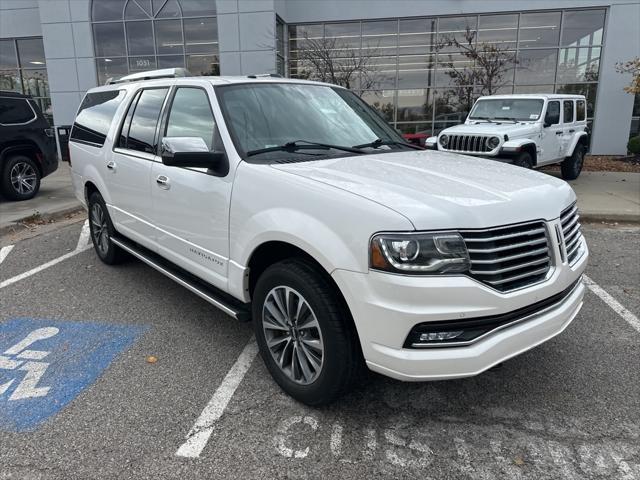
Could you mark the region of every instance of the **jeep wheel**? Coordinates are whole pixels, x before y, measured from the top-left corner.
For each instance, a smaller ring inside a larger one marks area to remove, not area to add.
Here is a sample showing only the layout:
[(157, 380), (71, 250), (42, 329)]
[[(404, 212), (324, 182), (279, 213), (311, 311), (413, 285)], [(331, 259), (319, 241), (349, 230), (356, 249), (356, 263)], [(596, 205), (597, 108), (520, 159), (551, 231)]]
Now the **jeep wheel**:
[(529, 169), (533, 168), (533, 160), (530, 153), (526, 152), (522, 152), (514, 159), (513, 164), (521, 167)]
[(90, 195), (88, 206), (89, 224), (92, 242), (95, 250), (99, 258), (105, 263), (111, 265), (121, 263), (127, 256), (124, 251), (111, 242), (111, 238), (114, 234), (115, 230), (112, 223), (105, 203), (102, 197), (97, 191)]
[(2, 192), (8, 199), (21, 201), (33, 198), (39, 190), (41, 177), (37, 166), (34, 160), (26, 156), (21, 155), (17, 155), (7, 159), (2, 170), (2, 177), (0, 180), (0, 185)]
[(585, 149), (583, 145), (579, 143), (575, 147), (572, 155), (564, 160), (561, 164), (561, 168), (562, 178), (566, 180), (575, 180), (579, 175), (582, 169), (584, 163)]
[(355, 332), (349, 315), (324, 273), (308, 261), (293, 259), (283, 261), (269, 267), (259, 278), (253, 295), (252, 312), (255, 332), (261, 355), (269, 371), (275, 380), (286, 393), (305, 404), (313, 406), (325, 405), (335, 400), (352, 386), (362, 365), (361, 355)]

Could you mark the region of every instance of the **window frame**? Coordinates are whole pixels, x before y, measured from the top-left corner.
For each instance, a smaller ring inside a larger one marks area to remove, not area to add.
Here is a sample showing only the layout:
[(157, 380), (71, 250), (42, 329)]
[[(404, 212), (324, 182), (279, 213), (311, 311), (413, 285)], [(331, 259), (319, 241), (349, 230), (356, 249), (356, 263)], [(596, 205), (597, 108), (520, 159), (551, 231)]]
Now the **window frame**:
[[(159, 141), (156, 145), (155, 153), (145, 152), (129, 148), (128, 143), (129, 133), (135, 112), (140, 98), (144, 90), (151, 90), (166, 89), (167, 91), (159, 112), (154, 134), (154, 144), (159, 138), (159, 127), (165, 111), (168, 99), (175, 85), (155, 85), (157, 86), (141, 87), (135, 90), (128, 104), (125, 115), (121, 118), (116, 137), (119, 140), (113, 142), (112, 152), (126, 155), (149, 161), (158, 161), (159, 151)], [(130, 110), (133, 105), (133, 109), (131, 119), (127, 128), (127, 146), (123, 147), (119, 146), (121, 134)]]
[(104, 147), (104, 145), (115, 120), (116, 120), (118, 110), (126, 100), (127, 93), (115, 110), (110, 123), (109, 128), (105, 134), (105, 141), (102, 143), (93, 142), (86, 140), (75, 138), (73, 138), (73, 133), (78, 115), (82, 112), (81, 107), (88, 95), (97, 93), (114, 92), (118, 92), (118, 96), (122, 92), (126, 92), (126, 89), (116, 88), (118, 89), (87, 92), (80, 103), (75, 115), (70, 131), (69, 138), (69, 142), (73, 142), (95, 147), (100, 148)]
[(549, 106), (553, 103), (557, 103), (558, 105), (558, 118), (557, 122), (553, 123), (551, 123), (546, 127), (550, 127), (556, 125), (560, 125), (562, 120), (561, 115), (562, 115), (561, 102), (562, 101), (554, 99), (552, 100), (548, 100), (546, 105), (545, 114), (543, 118), (543, 125), (547, 125), (547, 118), (549, 111)]
[[(563, 99), (562, 102), (562, 124), (571, 124), (575, 123), (575, 100), (571, 99)], [(571, 121), (566, 121), (565, 115), (566, 111), (566, 109), (565, 105), (570, 105), (571, 107)]]
[(30, 124), (34, 122), (38, 119), (38, 114), (30, 103), (28, 98), (13, 97), (7, 96), (0, 96), (1, 99), (5, 99), (12, 100), (21, 101), (25, 102), (28, 106), (33, 115), (31, 119), (25, 122), (4, 123), (0, 122), (0, 126), (12, 127), (15, 126), (22, 126)]

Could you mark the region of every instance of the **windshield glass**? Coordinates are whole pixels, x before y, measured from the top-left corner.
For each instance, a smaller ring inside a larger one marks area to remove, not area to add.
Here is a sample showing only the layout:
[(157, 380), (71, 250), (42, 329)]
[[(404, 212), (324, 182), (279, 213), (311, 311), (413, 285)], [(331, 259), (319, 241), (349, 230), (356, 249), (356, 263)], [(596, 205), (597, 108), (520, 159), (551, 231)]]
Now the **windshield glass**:
[(534, 121), (539, 120), (544, 103), (542, 99), (530, 99), (509, 98), (505, 99), (489, 99), (477, 101), (469, 116), (471, 120), (491, 119), (492, 120), (497, 119), (521, 121)]
[[(260, 84), (240, 84), (216, 87), (216, 91), (229, 129), (239, 154), (250, 161), (262, 161), (275, 156), (307, 154), (317, 156), (339, 156), (353, 155), (353, 152), (330, 149), (321, 153), (317, 151), (312, 152), (300, 145), (298, 151), (255, 152), (296, 142), (316, 143), (347, 147), (368, 144), (379, 139), (385, 142), (404, 142), (403, 138), (384, 121), (376, 112), (353, 93), (345, 89), (319, 85), (284, 83), (264, 83)], [(385, 144), (384, 149), (389, 151), (400, 146)], [(381, 153), (381, 150), (371, 149), (365, 153)]]

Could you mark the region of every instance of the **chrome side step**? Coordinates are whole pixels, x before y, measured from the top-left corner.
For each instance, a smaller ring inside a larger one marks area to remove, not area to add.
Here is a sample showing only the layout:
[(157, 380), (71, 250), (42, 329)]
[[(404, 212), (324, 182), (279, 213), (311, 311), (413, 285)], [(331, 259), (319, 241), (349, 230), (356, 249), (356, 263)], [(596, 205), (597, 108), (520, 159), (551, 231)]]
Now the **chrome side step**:
[(109, 239), (116, 245), (140, 260), (194, 293), (219, 309), (228, 315), (240, 321), (250, 321), (250, 310), (247, 304), (244, 304), (221, 292), (216, 291), (215, 287), (210, 286), (151, 251), (121, 237), (113, 238)]

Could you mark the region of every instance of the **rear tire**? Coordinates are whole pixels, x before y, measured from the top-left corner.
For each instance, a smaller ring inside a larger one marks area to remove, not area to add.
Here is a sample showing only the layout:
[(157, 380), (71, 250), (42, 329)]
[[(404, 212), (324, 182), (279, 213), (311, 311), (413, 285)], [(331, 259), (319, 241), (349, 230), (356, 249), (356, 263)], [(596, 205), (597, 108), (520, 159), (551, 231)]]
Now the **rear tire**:
[(513, 164), (521, 167), (529, 169), (533, 168), (533, 160), (531, 154), (528, 152), (522, 152), (514, 159)]
[(5, 197), (10, 200), (21, 201), (33, 198), (38, 192), (40, 187), (41, 177), (40, 172), (36, 163), (33, 159), (23, 155), (15, 155), (6, 160), (2, 169), (0, 183), (0, 188)]
[(561, 164), (561, 168), (562, 178), (566, 180), (573, 180), (577, 179), (583, 167), (584, 161), (585, 149), (582, 144), (578, 143), (574, 149), (573, 154), (565, 159)]
[(94, 192), (89, 196), (88, 211), (91, 239), (95, 250), (100, 260), (109, 265), (113, 265), (123, 262), (127, 257), (126, 252), (121, 249), (110, 240), (116, 233), (111, 220), (105, 203), (99, 192)]
[(256, 338), (263, 361), (274, 379), (286, 393), (306, 405), (317, 406), (329, 404), (346, 392), (357, 380), (363, 365), (358, 339), (348, 311), (323, 271), (310, 262), (300, 259), (288, 259), (270, 266), (259, 278), (253, 295), (252, 314)]

